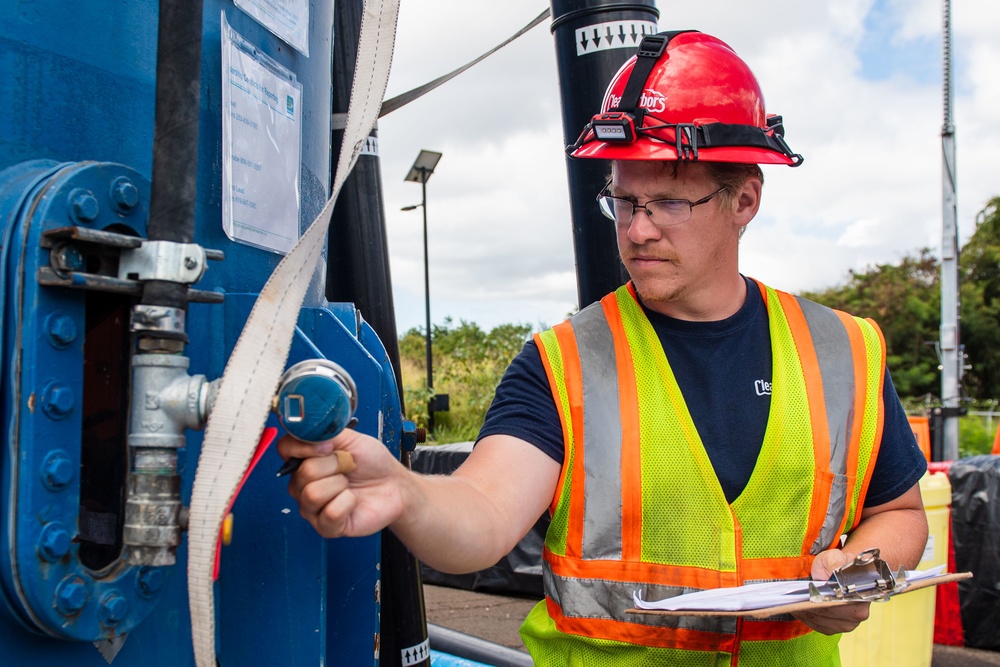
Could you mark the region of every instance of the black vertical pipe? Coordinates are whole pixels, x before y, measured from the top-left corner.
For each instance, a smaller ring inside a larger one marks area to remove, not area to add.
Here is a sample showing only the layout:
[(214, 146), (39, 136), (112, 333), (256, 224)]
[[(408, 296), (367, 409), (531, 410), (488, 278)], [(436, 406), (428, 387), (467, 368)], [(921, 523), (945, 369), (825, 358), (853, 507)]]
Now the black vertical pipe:
[[(565, 144), (573, 144), (583, 128), (600, 109), (605, 91), (613, 76), (625, 61), (634, 55), (643, 33), (630, 27), (635, 22), (656, 22), (659, 14), (652, 0), (632, 2), (610, 2), (606, 0), (551, 0), (552, 18), (551, 30), (555, 39)], [(600, 212), (595, 200), (609, 172), (609, 164), (603, 160), (566, 158), (570, 195), (579, 302), (580, 309), (598, 300), (625, 282), (628, 277), (618, 257), (615, 229)], [(594, 49), (595, 44), (615, 47)], [(607, 26), (616, 22), (622, 25)]]
[[(399, 352), (386, 239), (380, 165), (377, 155), (377, 134), (373, 131), (368, 145), (375, 147), (374, 153), (361, 155), (341, 191), (333, 212), (329, 232), (327, 298), (331, 301), (353, 302), (377, 334), (385, 347), (396, 376), (402, 406), (403, 398)], [(386, 667), (402, 667), (404, 653), (411, 649), (419, 650), (427, 640), (427, 627), (421, 577), (417, 560), (390, 530), (382, 530), (382, 544), (380, 634), (380, 664)], [(355, 67), (364, 0), (336, 0), (335, 5), (334, 30), (333, 114), (342, 114), (347, 112)], [(343, 140), (343, 130), (335, 130), (332, 139), (334, 165)], [(419, 661), (409, 659), (406, 664), (416, 667), (430, 667), (430, 654), (426, 652), (426, 658)], [(408, 452), (403, 452), (402, 461), (408, 465)]]
[[(385, 226), (380, 161), (377, 155), (378, 132), (374, 129), (369, 139), (370, 150), (362, 154), (342, 187), (330, 223), (326, 298), (332, 302), (353, 302), (384, 345), (395, 374), (401, 402), (403, 398), (399, 351)], [(334, 114), (346, 114), (349, 104), (357, 51), (363, 5), (362, 0), (338, 0), (335, 4), (332, 110)], [(334, 165), (343, 139), (343, 129), (335, 129), (332, 139)]]
[[(200, 101), (200, 80), (202, 29), (202, 0), (161, 0), (159, 11), (152, 181), (149, 219), (147, 229), (149, 239), (186, 243), (193, 243), (195, 234), (195, 211)], [(144, 285), (143, 304), (186, 308), (187, 285), (162, 281), (149, 281)]]

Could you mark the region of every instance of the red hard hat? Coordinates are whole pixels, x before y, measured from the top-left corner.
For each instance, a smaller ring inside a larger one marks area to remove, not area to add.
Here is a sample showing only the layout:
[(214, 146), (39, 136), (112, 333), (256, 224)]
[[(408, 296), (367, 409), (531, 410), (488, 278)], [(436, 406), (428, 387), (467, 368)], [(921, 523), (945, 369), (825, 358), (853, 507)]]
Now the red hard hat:
[(682, 31), (646, 36), (637, 53), (616, 74), (604, 97), (602, 111), (588, 123), (576, 144), (567, 148), (572, 157), (620, 160), (667, 160), (799, 165), (803, 158), (791, 150), (784, 141), (781, 117), (766, 115), (760, 86), (750, 69), (727, 44), (712, 36), (695, 31)]

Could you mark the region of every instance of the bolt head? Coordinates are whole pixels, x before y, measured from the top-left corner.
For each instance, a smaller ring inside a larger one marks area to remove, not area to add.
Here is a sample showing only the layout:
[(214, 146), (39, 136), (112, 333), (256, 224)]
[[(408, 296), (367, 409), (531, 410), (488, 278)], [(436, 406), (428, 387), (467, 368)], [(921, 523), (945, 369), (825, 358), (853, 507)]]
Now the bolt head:
[(85, 605), (89, 596), (85, 582), (77, 576), (70, 576), (63, 580), (58, 586), (56, 592), (56, 606), (60, 613), (64, 615), (73, 615), (81, 611)]
[(86, 223), (95, 221), (99, 214), (99, 202), (92, 192), (78, 187), (69, 193), (69, 206), (72, 217), (77, 221)]
[(159, 592), (164, 586), (166, 578), (161, 568), (154, 568), (144, 567), (140, 569), (137, 578), (137, 585), (140, 593), (146, 596), (151, 596)]
[(137, 206), (139, 199), (139, 193), (138, 189), (129, 178), (122, 176), (112, 180), (111, 189), (111, 198), (118, 210), (124, 213), (129, 213)]
[(102, 623), (109, 626), (116, 625), (124, 620), (128, 614), (129, 605), (127, 599), (115, 592), (111, 592), (102, 597), (98, 614)]
[(73, 409), (75, 402), (75, 398), (72, 390), (67, 384), (53, 381), (47, 384), (42, 391), (42, 407), (44, 412), (52, 419), (62, 419), (69, 415)]
[(71, 545), (71, 538), (68, 532), (59, 525), (54, 523), (50, 523), (43, 528), (39, 539), (39, 551), (43, 558), (49, 561), (58, 561), (68, 553)]
[(61, 349), (70, 345), (77, 337), (77, 328), (74, 319), (63, 313), (55, 312), (47, 316), (45, 322), (46, 329), (51, 343), (56, 347)]
[(84, 268), (85, 259), (81, 251), (73, 245), (63, 244), (53, 250), (50, 257), (50, 261), (55, 268), (70, 271), (79, 271)]
[(43, 461), (42, 474), (43, 480), (48, 487), (54, 490), (62, 488), (66, 486), (72, 481), (74, 473), (74, 465), (70, 458), (61, 450), (56, 450), (48, 454)]

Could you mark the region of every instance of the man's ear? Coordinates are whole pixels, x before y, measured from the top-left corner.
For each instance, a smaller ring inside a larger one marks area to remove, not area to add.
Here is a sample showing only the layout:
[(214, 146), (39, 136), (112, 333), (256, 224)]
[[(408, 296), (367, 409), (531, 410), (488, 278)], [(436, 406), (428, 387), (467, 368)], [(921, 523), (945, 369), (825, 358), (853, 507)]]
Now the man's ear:
[(751, 177), (746, 180), (739, 190), (734, 198), (734, 221), (738, 226), (742, 227), (748, 224), (755, 216), (759, 210), (762, 188), (762, 184), (759, 179)]

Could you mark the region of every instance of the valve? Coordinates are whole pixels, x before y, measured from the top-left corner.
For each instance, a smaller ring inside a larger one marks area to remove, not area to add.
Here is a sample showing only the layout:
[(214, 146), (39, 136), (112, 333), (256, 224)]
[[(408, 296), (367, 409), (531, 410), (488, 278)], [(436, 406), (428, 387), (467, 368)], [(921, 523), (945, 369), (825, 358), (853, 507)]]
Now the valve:
[(292, 436), (305, 442), (316, 443), (328, 440), (356, 422), (354, 415), (358, 399), (356, 385), (349, 373), (336, 363), (323, 359), (313, 359), (296, 363), (285, 372), (279, 382), (279, 387), (273, 406), (283, 427)]

